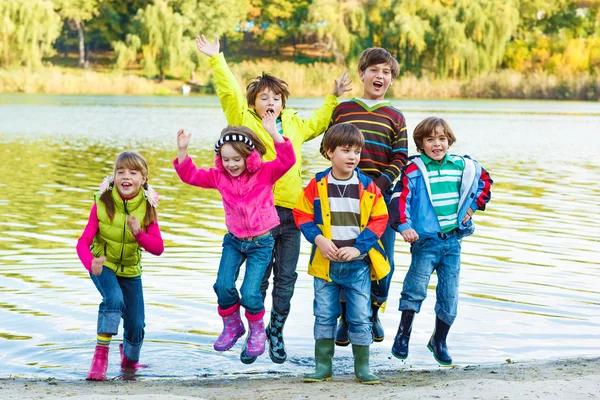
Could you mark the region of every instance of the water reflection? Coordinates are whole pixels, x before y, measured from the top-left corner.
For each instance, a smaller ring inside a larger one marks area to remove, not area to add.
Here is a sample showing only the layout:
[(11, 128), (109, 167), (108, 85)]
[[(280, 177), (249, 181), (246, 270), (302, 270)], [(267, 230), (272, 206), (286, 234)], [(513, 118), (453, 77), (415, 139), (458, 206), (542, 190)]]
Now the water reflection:
[[(111, 169), (117, 154), (126, 148), (140, 151), (149, 161), (150, 181), (160, 193), (159, 220), (167, 251), (159, 258), (144, 253), (144, 281), (148, 330), (141, 361), (149, 367), (132, 374), (120, 372), (117, 341), (112, 346), (108, 376), (117, 379), (181, 378), (302, 373), (312, 369), (312, 280), (306, 273), (309, 245), (303, 241), (296, 293), (292, 303), (292, 313), (285, 331), (290, 360), (281, 366), (271, 363), (266, 355), (250, 366), (238, 362), (241, 343), (222, 355), (213, 351), (211, 345), (221, 328), (213, 286), (220, 255), (222, 238), (225, 231), (223, 210), (218, 192), (190, 187), (180, 183), (170, 163), (176, 154), (175, 133), (180, 126), (193, 131), (192, 154), (198, 165), (212, 165), (212, 144), (225, 123), (215, 98), (166, 98), (43, 96), (0, 96), (0, 284), (0, 376), (84, 379), (93, 352), (98, 294), (75, 254), (75, 245), (88, 217), (94, 190)], [(600, 173), (600, 138), (593, 133), (600, 122), (600, 104), (587, 103), (503, 102), (397, 102), (409, 121), (409, 131), (432, 110), (449, 120), (459, 139), (452, 150), (473, 155), (489, 170), (495, 181), (492, 200), (487, 211), (476, 215), (477, 233), (464, 242), (459, 316), (449, 338), (454, 361), (463, 365), (517, 360), (600, 355), (599, 291), (595, 283), (600, 275), (599, 229), (593, 216), (600, 215), (598, 202)], [(381, 317), (386, 329), (386, 341), (372, 346), (374, 370), (434, 367), (434, 362), (425, 346), (433, 327), (434, 290), (416, 318), (408, 363), (390, 358), (390, 349), (399, 318), (398, 297), (410, 257), (404, 242), (396, 244), (396, 266), (388, 309)], [(305, 179), (327, 166), (327, 161), (318, 155), (318, 140), (305, 144)], [(334, 363), (335, 374), (352, 371), (351, 350), (338, 347)], [(305, 99), (289, 103), (305, 116), (319, 104), (319, 100)]]

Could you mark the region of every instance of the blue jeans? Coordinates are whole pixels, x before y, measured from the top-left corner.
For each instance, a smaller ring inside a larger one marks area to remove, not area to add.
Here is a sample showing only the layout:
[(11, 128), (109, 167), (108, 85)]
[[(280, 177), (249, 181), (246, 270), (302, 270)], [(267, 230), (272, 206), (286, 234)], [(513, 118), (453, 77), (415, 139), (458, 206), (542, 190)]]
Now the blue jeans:
[(452, 325), (456, 317), (458, 304), (460, 264), (461, 238), (458, 233), (452, 233), (443, 238), (436, 237), (420, 239), (411, 245), (412, 260), (404, 281), (401, 295), (399, 311), (412, 310), (419, 313), (421, 304), (427, 295), (427, 289), (432, 273), (436, 271), (438, 279), (436, 290), (436, 303), (435, 308), (436, 316), (448, 325)]
[(278, 206), (276, 207), (280, 221), (280, 225), (272, 229), (271, 233), (275, 241), (272, 259), (267, 268), (263, 278), (260, 290), (264, 301), (265, 297), (266, 298), (270, 275), (273, 274), (272, 304), (273, 309), (281, 316), (288, 316), (290, 309), (290, 303), (294, 292), (295, 284), (298, 276), (296, 269), (300, 252), (301, 233), (295, 223), (291, 209)]
[[(251, 240), (240, 239), (228, 232), (224, 237), (222, 257), (220, 263), (217, 276), (217, 280), (213, 287), (217, 296), (219, 306), (223, 309), (229, 308), (239, 302), (251, 314), (256, 314), (264, 311), (264, 303), (260, 291), (261, 281), (272, 255), (274, 240), (270, 234)], [(240, 267), (246, 260), (246, 267), (243, 282), (240, 290), (241, 298), (236, 287), (236, 281), (239, 275)]]
[(396, 231), (388, 224), (383, 234), (380, 239), (382, 243), (390, 265), (390, 273), (379, 281), (374, 280), (371, 284), (371, 300), (380, 304), (384, 303), (388, 298), (389, 290), (395, 267), (394, 260), (394, 250), (396, 235)]
[[(392, 228), (388, 222), (386, 229), (380, 239), (382, 243), (390, 265), (390, 271), (388, 275), (382, 279), (378, 281), (375, 280), (371, 282), (371, 301), (381, 304), (387, 301), (392, 278), (395, 269), (394, 256), (394, 249), (396, 237), (396, 231)], [(384, 201), (389, 208), (389, 203), (393, 192), (392, 187), (384, 192)], [(340, 297), (341, 301), (346, 299), (343, 290)]]
[(103, 267), (102, 273), (98, 276), (90, 275), (92, 280), (102, 297), (98, 312), (97, 334), (117, 335), (121, 317), (123, 320), (123, 351), (129, 361), (138, 361), (145, 333), (145, 314), (143, 293), (141, 277), (129, 278), (117, 277), (115, 273), (107, 267)]
[(320, 278), (314, 278), (314, 314), (315, 318), (314, 335), (315, 340), (335, 338), (336, 333), (337, 321), (341, 313), (341, 307), (339, 299), (341, 289), (345, 289), (346, 299), (346, 319), (349, 326), (349, 339), (352, 344), (363, 346), (368, 346), (373, 342), (371, 318), (370, 295), (370, 266), (363, 259), (349, 262), (330, 262), (329, 276), (333, 282), (328, 282)]

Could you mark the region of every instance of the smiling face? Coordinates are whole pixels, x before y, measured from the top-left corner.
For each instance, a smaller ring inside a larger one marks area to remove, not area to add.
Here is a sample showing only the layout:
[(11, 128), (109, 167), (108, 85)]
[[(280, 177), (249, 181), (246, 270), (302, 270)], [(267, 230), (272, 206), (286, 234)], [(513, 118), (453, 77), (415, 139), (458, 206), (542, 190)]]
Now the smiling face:
[(224, 143), (220, 148), (220, 155), (223, 166), (227, 172), (229, 172), (233, 177), (237, 177), (241, 175), (246, 169), (246, 158), (236, 151), (229, 143)]
[(353, 146), (337, 146), (334, 151), (328, 150), (327, 153), (332, 165), (332, 173), (335, 178), (340, 180), (349, 179), (352, 175), (355, 168), (357, 167), (360, 160), (361, 148)]
[(386, 93), (389, 87), (393, 82), (394, 78), (393, 78), (391, 66), (387, 63), (380, 64), (369, 65), (364, 71), (359, 71), (359, 78), (363, 83), (364, 89), (362, 98), (369, 100), (383, 100)]
[(447, 153), (449, 146), (449, 141), (444, 129), (442, 125), (438, 125), (432, 132), (429, 136), (423, 138), (422, 150), (427, 156), (433, 160), (440, 162), (442, 161)]
[(258, 93), (255, 99), (254, 104), (254, 109), (259, 117), (262, 117), (267, 112), (271, 112), (274, 114), (275, 118), (279, 117), (283, 108), (282, 96), (273, 92), (267, 88), (262, 91)]
[(130, 198), (134, 197), (138, 194), (141, 187), (147, 180), (139, 170), (127, 168), (128, 167), (120, 167), (115, 170), (114, 184), (118, 191), (120, 195), (124, 198)]

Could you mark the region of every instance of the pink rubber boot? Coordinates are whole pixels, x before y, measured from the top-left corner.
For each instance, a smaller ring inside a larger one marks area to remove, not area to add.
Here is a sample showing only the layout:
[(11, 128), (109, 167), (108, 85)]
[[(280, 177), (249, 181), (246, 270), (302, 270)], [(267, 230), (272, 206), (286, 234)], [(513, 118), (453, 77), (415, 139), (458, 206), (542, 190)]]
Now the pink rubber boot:
[(97, 345), (96, 347), (91, 366), (86, 378), (87, 380), (102, 381), (106, 380), (106, 373), (108, 365), (109, 346), (101, 346)]
[(222, 317), (224, 326), (222, 332), (215, 342), (213, 346), (216, 351), (225, 351), (234, 346), (237, 341), (246, 331), (240, 316), (240, 304), (238, 303), (233, 306), (223, 310), (219, 305), (218, 310), (219, 315)]
[(266, 335), (263, 319), (265, 311), (255, 314), (250, 314), (247, 310), (245, 314), (248, 321), (250, 332), (247, 339), (245, 350), (247, 356), (254, 357), (258, 356), (264, 353), (265, 349)]
[(122, 342), (119, 346), (120, 353), (121, 359), (121, 367), (125, 369), (141, 369), (146, 368), (149, 366), (136, 362), (127, 360), (127, 359), (123, 352), (123, 346)]

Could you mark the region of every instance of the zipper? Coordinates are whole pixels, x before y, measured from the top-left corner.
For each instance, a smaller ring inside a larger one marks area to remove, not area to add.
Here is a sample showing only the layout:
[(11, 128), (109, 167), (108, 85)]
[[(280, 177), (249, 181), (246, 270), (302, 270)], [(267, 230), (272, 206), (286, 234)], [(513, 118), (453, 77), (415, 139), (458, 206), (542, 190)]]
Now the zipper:
[[(125, 241), (126, 232), (127, 218), (126, 218), (123, 225), (123, 229), (121, 245), (121, 252), (120, 256), (119, 263), (121, 266), (121, 271), (123, 274), (124, 270), (124, 265), (122, 264), (122, 260), (124, 251)], [(128, 214), (129, 216), (129, 212), (127, 208), (127, 200), (124, 200), (124, 211), (127, 217)]]

